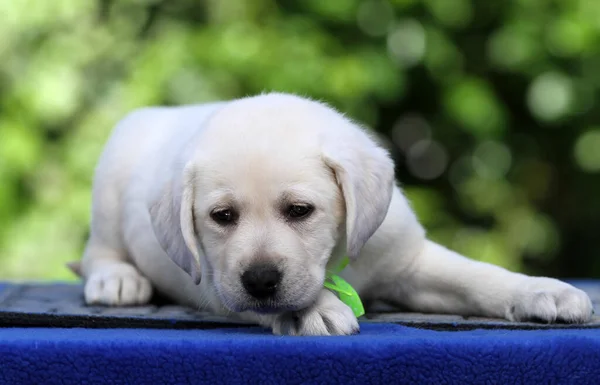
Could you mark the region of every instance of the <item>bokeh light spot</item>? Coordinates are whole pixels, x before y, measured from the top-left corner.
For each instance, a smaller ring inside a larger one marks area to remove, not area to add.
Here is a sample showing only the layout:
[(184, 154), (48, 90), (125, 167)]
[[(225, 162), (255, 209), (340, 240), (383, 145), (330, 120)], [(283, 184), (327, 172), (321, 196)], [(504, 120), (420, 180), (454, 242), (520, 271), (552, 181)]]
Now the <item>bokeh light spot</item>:
[(533, 115), (540, 120), (549, 121), (555, 121), (569, 114), (573, 100), (573, 85), (570, 78), (562, 74), (555, 72), (547, 72), (537, 77), (531, 84), (527, 96), (527, 103)]
[(405, 153), (416, 143), (420, 141), (430, 139), (431, 135), (431, 130), (426, 120), (420, 116), (416, 115), (408, 115), (400, 118), (396, 123), (392, 129), (392, 139), (395, 145)]
[(410, 172), (415, 176), (424, 180), (432, 180), (441, 176), (447, 167), (448, 161), (448, 157), (445, 149), (437, 142), (430, 140), (422, 140), (413, 145), (409, 150), (407, 156), (407, 165)]
[(425, 3), (433, 15), (440, 23), (449, 27), (465, 27), (471, 22), (473, 15), (473, 11), (470, 0), (426, 0)]
[(387, 43), (388, 51), (394, 60), (405, 67), (409, 67), (419, 63), (424, 57), (426, 50), (426, 36), (425, 31), (421, 24), (417, 21), (412, 19), (408, 19), (397, 23), (391, 32), (388, 36)]
[(520, 28), (516, 26), (506, 26), (491, 36), (487, 44), (487, 54), (490, 61), (500, 68), (518, 69), (530, 62), (539, 50), (539, 42), (535, 40), (525, 28)]
[(552, 23), (548, 29), (547, 40), (547, 47), (554, 55), (568, 57), (573, 56), (583, 51), (588, 43), (588, 34), (585, 28), (586, 24), (564, 17)]
[(470, 79), (465, 79), (450, 89), (446, 95), (446, 107), (451, 115), (459, 122), (464, 129), (473, 134), (480, 137), (486, 137), (496, 134), (504, 129), (505, 119), (504, 113), (493, 91), (488, 83), (479, 79), (474, 78)]
[(507, 146), (502, 143), (495, 141), (486, 141), (479, 144), (474, 151), (472, 158), (473, 168), (478, 175), (485, 178), (496, 179), (505, 176), (510, 169), (512, 158), (510, 150)]
[(581, 134), (574, 145), (574, 155), (576, 162), (581, 169), (587, 172), (600, 172), (600, 127)]
[(522, 251), (534, 256), (541, 258), (545, 255), (550, 257), (555, 249), (559, 246), (560, 236), (552, 220), (544, 215), (532, 212), (527, 209), (517, 209), (512, 212), (510, 224), (508, 231), (509, 237), (514, 245)]
[(362, 2), (357, 11), (357, 23), (360, 29), (370, 36), (382, 36), (386, 34), (390, 25), (394, 18), (394, 11), (391, 5), (387, 1), (381, 0), (373, 0), (371, 1), (366, 1)]

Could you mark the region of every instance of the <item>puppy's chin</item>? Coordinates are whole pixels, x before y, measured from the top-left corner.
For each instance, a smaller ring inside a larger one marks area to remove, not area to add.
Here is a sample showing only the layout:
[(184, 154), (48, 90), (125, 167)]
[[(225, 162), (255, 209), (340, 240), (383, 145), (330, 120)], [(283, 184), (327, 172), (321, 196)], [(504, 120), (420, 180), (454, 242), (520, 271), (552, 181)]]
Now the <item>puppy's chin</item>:
[(297, 301), (290, 301), (283, 298), (276, 297), (271, 299), (263, 300), (257, 300), (245, 295), (241, 295), (236, 297), (227, 295), (218, 290), (217, 291), (218, 295), (222, 303), (228, 310), (236, 313), (247, 312), (252, 312), (260, 314), (275, 314), (305, 309), (311, 305), (316, 299), (318, 292), (311, 298), (303, 298)]
[(260, 314), (276, 314), (291, 311), (295, 311), (300, 309), (294, 306), (283, 306), (267, 304), (266, 305), (259, 303), (254, 305), (252, 305), (247, 307), (246, 310)]
[(303, 304), (293, 304), (286, 302), (282, 302), (275, 300), (267, 300), (263, 301), (251, 300), (244, 300), (240, 301), (223, 301), (223, 303), (230, 311), (239, 313), (248, 311), (260, 314), (275, 314), (293, 311), (297, 311), (305, 308), (309, 305)]

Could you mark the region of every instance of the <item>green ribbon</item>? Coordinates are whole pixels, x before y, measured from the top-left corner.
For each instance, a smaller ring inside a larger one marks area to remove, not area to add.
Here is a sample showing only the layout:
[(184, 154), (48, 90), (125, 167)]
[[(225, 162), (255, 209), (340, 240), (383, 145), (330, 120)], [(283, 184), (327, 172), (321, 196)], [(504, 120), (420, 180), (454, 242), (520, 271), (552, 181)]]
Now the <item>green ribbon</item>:
[(343, 270), (349, 263), (349, 258), (345, 256), (334, 272), (327, 272), (324, 285), (328, 289), (337, 293), (341, 301), (351, 308), (354, 314), (357, 318), (365, 314), (365, 310), (359, 295), (351, 285), (337, 274)]

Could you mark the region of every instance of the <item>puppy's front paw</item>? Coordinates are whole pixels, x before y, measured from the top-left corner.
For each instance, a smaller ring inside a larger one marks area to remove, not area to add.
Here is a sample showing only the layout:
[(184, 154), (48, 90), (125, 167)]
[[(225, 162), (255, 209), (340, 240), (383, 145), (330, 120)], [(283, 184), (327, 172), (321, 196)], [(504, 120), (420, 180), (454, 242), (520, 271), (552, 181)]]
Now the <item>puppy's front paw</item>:
[(532, 321), (552, 323), (554, 322), (577, 323), (584, 323), (590, 320), (592, 315), (593, 307), (590, 299), (586, 293), (570, 285), (555, 279), (548, 278), (528, 277), (522, 285), (520, 285), (514, 298), (510, 313), (509, 319), (516, 321)]
[(120, 263), (105, 267), (92, 273), (86, 281), (84, 291), (85, 302), (89, 305), (99, 305), (122, 306), (140, 305), (148, 303), (152, 294), (152, 288), (150, 282), (144, 277), (132, 266), (128, 264)]
[(275, 335), (317, 336), (346, 335), (357, 334), (359, 331), (359, 325), (357, 319), (352, 311), (347, 305), (343, 303), (332, 293), (327, 290), (322, 290), (316, 302), (311, 307), (295, 312), (286, 313), (277, 317), (272, 327)]

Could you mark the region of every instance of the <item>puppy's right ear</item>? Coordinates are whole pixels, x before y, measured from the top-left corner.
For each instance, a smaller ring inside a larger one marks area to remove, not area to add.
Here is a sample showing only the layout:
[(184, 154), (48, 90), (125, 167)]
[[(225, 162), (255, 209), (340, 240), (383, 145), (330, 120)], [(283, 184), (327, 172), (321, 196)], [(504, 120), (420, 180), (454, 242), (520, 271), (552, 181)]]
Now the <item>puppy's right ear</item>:
[(167, 183), (161, 196), (150, 209), (150, 215), (154, 232), (161, 247), (174, 262), (191, 276), (196, 284), (200, 284), (201, 278), (200, 252), (202, 253), (195, 229), (193, 206), (194, 198), (194, 185), (195, 173), (194, 166), (190, 163), (184, 167), (183, 172), (173, 176), (172, 180)]

